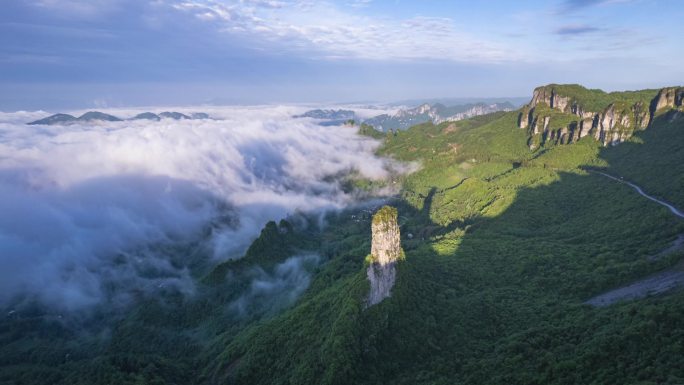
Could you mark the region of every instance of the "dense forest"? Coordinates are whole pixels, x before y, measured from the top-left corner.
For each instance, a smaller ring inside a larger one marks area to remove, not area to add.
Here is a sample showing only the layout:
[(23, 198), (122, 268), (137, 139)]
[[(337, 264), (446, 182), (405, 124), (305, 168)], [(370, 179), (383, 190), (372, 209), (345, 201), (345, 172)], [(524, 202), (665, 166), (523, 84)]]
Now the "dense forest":
[[(202, 290), (191, 298), (171, 293), (158, 298), (144, 298), (122, 316), (104, 310), (67, 323), (37, 307), (0, 318), (0, 382), (11, 384), (566, 384), (684, 383), (684, 292), (676, 290), (595, 308), (585, 302), (594, 296), (662, 271), (680, 271), (684, 250), (672, 245), (684, 231), (684, 221), (623, 183), (602, 176), (597, 170), (632, 182), (654, 196), (684, 209), (684, 115), (670, 109), (655, 113), (647, 129), (637, 129), (625, 142), (609, 147), (588, 135), (571, 144), (547, 143), (530, 150), (528, 131), (518, 127), (519, 111), (494, 113), (456, 122), (418, 124), (405, 131), (380, 133), (362, 124), (359, 132), (383, 141), (377, 154), (420, 165), (418, 171), (397, 177), (401, 192), (382, 201), (398, 209), (405, 260), (400, 261), (392, 296), (369, 308), (365, 303), (369, 288), (364, 266), (370, 247), (370, 215), (379, 205), (376, 201), (327, 214), (322, 229), (305, 215), (267, 224), (243, 257), (195, 274)], [(572, 87), (573, 97), (598, 109), (629, 97)], [(251, 282), (257, 276), (283, 277), (285, 290), (254, 292)], [(347, 188), (373, 189), (373, 182), (355, 179)], [(311, 274), (299, 280), (287, 275), (291, 266)]]

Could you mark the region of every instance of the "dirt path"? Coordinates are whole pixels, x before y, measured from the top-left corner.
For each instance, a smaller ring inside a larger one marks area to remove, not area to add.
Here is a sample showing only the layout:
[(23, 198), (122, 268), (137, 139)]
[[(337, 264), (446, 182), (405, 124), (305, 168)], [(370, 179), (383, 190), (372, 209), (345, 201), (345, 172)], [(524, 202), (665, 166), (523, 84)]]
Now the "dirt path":
[[(597, 307), (607, 306), (622, 301), (628, 301), (662, 293), (678, 287), (684, 286), (684, 263), (680, 263), (679, 265), (671, 269), (650, 276), (630, 284), (604, 293), (587, 300), (585, 303)], [(602, 172), (594, 172), (596, 173), (629, 186), (636, 190), (638, 193), (646, 198), (666, 207), (675, 215), (684, 219), (684, 212), (683, 212), (670, 204), (647, 194), (638, 186), (622, 179)], [(654, 255), (647, 257), (651, 260), (656, 260), (666, 255), (679, 250), (684, 246), (684, 235), (680, 234), (671, 246)]]
[(671, 246), (655, 254), (648, 257), (649, 261), (656, 261), (669, 254), (684, 248), (684, 234), (680, 234), (673, 242)]
[(590, 305), (598, 307), (607, 306), (617, 302), (637, 299), (666, 292), (670, 290), (684, 285), (684, 271), (677, 269), (674, 269), (662, 272), (620, 288), (612, 290), (592, 298), (585, 302)]

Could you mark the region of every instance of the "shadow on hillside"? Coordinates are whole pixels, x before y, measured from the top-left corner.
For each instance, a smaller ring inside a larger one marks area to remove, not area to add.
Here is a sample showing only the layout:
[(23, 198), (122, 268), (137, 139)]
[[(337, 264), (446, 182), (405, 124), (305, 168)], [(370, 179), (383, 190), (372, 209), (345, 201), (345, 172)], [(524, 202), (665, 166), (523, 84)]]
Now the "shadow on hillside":
[[(602, 311), (582, 304), (589, 297), (671, 266), (679, 260), (681, 253), (676, 252), (658, 261), (648, 257), (668, 248), (684, 229), (684, 223), (659, 205), (640, 196), (629, 187), (600, 176), (574, 169), (565, 171), (545, 170), (548, 179), (535, 187), (518, 189), (512, 204), (496, 217), (475, 217), (467, 222), (455, 221), (440, 227), (429, 218), (439, 189), (431, 188), (420, 211), (403, 202), (396, 203), (400, 214), (416, 218), (402, 225), (402, 240), (408, 257), (400, 268), (392, 298), (365, 314), (360, 371), (367, 382), (436, 382), (441, 379), (461, 378), (463, 372), (474, 372), (481, 377), (464, 382), (494, 382), (491, 377), (515, 370), (507, 367), (497, 374), (486, 363), (488, 358), (497, 362), (497, 346), (505, 343), (530, 344), (543, 329), (552, 345), (537, 341), (528, 356), (529, 362), (540, 361), (539, 351), (555, 351), (568, 337), (576, 344), (602, 344), (598, 331), (558, 330), (563, 325), (590, 325)], [(657, 170), (650, 169), (644, 158), (657, 157), (674, 143), (682, 143), (681, 123), (673, 125), (660, 120), (647, 130), (636, 134), (636, 140), (613, 148), (601, 148), (599, 157), (609, 162), (604, 171), (618, 175), (634, 166), (641, 168), (631, 175), (636, 183), (644, 183), (644, 190), (659, 190)], [(671, 175), (684, 175), (684, 154), (673, 150), (668, 160)], [(605, 367), (617, 371), (625, 363), (616, 358), (606, 358)], [(527, 164), (510, 171), (523, 177), (533, 165)], [(586, 369), (593, 363), (585, 360), (574, 364)], [(412, 240), (403, 240), (406, 232), (416, 235)], [(516, 346), (508, 355), (521, 354)], [(666, 141), (659, 137), (664, 133), (670, 136)]]
[[(516, 194), (511, 204), (496, 217), (471, 216), (442, 226), (433, 220), (439, 195), (452, 191), (428, 186), (419, 208), (402, 199), (391, 201), (398, 210), (406, 261), (400, 262), (392, 297), (363, 311), (367, 285), (362, 257), (370, 251), (370, 218), (347, 210), (331, 221), (327, 241), (323, 242), (328, 262), (321, 268), (309, 290), (292, 309), (238, 337), (236, 342), (225, 339), (221, 354), (212, 360), (209, 382), (246, 383), (272, 383), (275, 377), (284, 383), (410, 383), (453, 383), (455, 378), (467, 383), (549, 383), (555, 373), (538, 380), (505, 379), (506, 374), (535, 363), (527, 373), (543, 373), (544, 362), (569, 344), (589, 343), (595, 339), (593, 321), (604, 312), (582, 304), (589, 296), (670, 265), (673, 258), (652, 262), (647, 258), (675, 238), (682, 225), (667, 212), (619, 184), (578, 170), (556, 171), (521, 162), (512, 172), (537, 184), (511, 192), (510, 187), (496, 185), (497, 180), (486, 181), (500, 194)], [(607, 358), (606, 366), (620, 367), (620, 360)], [(593, 366), (591, 356), (577, 365)], [(513, 363), (506, 361), (507, 357), (525, 357)], [(602, 149), (602, 157), (614, 149)]]
[[(121, 376), (148, 383), (213, 383), (213, 368), (221, 368), (218, 377), (242, 375), (226, 379), (251, 383), (301, 383), (303, 377), (314, 383), (548, 383), (570, 378), (566, 383), (586, 383), (588, 377), (578, 377), (583, 370), (595, 376), (597, 363), (618, 373), (653, 363), (640, 356), (619, 356), (624, 352), (640, 351), (647, 342), (632, 339), (622, 346), (619, 332), (599, 329), (632, 313), (594, 309), (581, 303), (591, 296), (674, 264), (677, 254), (654, 261), (648, 260), (684, 230), (684, 226), (665, 209), (639, 196), (628, 187), (602, 177), (574, 170), (558, 171), (544, 169), (536, 186), (512, 191), (495, 180), (485, 181), (500, 194), (516, 194), (511, 204), (496, 217), (472, 216), (441, 226), (433, 220), (436, 197), (447, 192), (431, 186), (420, 209), (401, 199), (390, 202), (399, 209), (402, 242), (407, 258), (400, 264), (392, 297), (362, 312), (360, 304), (364, 299), (355, 292), (365, 280), (363, 258), (370, 250), (370, 217), (359, 218), (357, 209), (345, 210), (330, 220), (330, 225), (320, 233), (320, 250), (326, 262), (320, 266), (308, 289), (291, 309), (282, 312), (274, 322), (263, 321), (244, 331), (252, 319), (228, 319), (225, 307), (250, 286), (251, 279), (210, 282), (191, 302), (180, 296), (166, 305), (148, 300), (108, 331), (108, 338), (78, 340), (88, 342), (83, 349), (55, 344), (49, 354), (29, 357), (14, 353), (32, 350), (12, 339), (36, 324), (0, 323), (3, 365), (24, 365), (11, 374), (41, 378), (67, 378), (85, 367), (82, 379), (118, 382)], [(661, 121), (637, 136), (640, 141), (600, 150), (600, 157), (609, 163), (606, 172), (627, 176), (648, 191), (659, 190), (667, 199), (676, 186), (660, 183), (664, 174), (675, 183), (684, 172), (684, 156), (677, 146), (684, 131)], [(281, 233), (280, 225), (273, 224), (263, 238), (263, 256), (285, 258), (281, 251), (291, 235), (304, 233)], [(523, 162), (506, 173), (527, 177), (535, 165)], [(605, 355), (578, 353), (576, 348), (594, 342)], [(652, 326), (649, 337), (665, 332)], [(559, 363), (556, 358), (565, 355), (574, 360)], [(203, 376), (197, 375), (199, 368), (208, 368)], [(652, 364), (668, 369), (668, 362)], [(229, 267), (219, 279), (233, 273)]]

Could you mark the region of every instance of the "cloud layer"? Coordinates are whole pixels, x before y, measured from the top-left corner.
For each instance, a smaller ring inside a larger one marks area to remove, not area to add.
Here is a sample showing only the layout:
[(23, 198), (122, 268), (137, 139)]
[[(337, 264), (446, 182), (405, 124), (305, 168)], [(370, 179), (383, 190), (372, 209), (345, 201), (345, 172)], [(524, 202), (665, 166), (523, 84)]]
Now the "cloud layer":
[[(311, 53), (320, 58), (344, 59), (399, 60), (424, 59), (489, 62), (522, 58), (506, 46), (477, 36), (458, 26), (453, 19), (445, 17), (423, 16), (395, 19), (362, 16), (325, 2), (294, 1), (290, 2), (248, 2), (188, 0), (168, 3), (175, 9), (213, 26), (225, 34), (237, 36), (265, 48), (272, 47), (272, 42), (278, 42), (280, 47), (290, 50)], [(351, 5), (354, 9), (369, 2), (358, 2)], [(277, 14), (271, 11), (277, 7)]]
[(271, 274), (260, 268), (254, 268), (251, 272), (251, 282), (248, 289), (236, 300), (228, 308), (241, 316), (249, 314), (254, 314), (274, 312), (290, 305), (300, 296), (309, 285), (311, 278), (310, 272), (320, 261), (320, 256), (313, 254), (308, 255), (296, 255), (275, 266)]
[[(20, 113), (0, 114), (0, 247), (0, 304), (6, 305), (22, 296), (57, 308), (78, 309), (106, 301), (115, 304), (126, 303), (133, 297), (158, 290), (170, 290), (191, 293), (194, 286), (189, 272), (192, 266), (212, 258), (219, 260), (239, 256), (268, 220), (282, 218), (296, 211), (317, 211), (342, 207), (355, 199), (344, 193), (335, 178), (325, 178), (355, 170), (365, 177), (377, 179), (386, 177), (388, 164), (372, 154), (378, 143), (357, 136), (353, 127), (321, 127), (306, 119), (290, 118), (299, 110), (287, 107), (209, 108), (211, 114), (224, 120), (137, 121), (61, 126), (28, 126), (23, 124), (46, 113)], [(132, 116), (139, 111), (109, 111), (120, 116)]]

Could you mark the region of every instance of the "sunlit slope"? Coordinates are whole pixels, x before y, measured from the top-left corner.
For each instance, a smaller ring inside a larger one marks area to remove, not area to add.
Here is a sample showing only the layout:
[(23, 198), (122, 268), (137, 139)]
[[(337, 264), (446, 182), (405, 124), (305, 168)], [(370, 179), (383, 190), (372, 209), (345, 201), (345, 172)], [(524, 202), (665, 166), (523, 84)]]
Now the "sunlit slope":
[[(104, 313), (72, 326), (52, 314), (34, 313), (0, 319), (0, 383), (53, 384), (165, 383), (170, 384), (374, 384), (649, 383), (684, 383), (684, 353), (680, 342), (684, 336), (684, 294), (679, 291), (598, 309), (583, 303), (590, 298), (658, 271), (677, 268), (683, 254), (678, 248), (662, 255), (684, 231), (684, 225), (665, 208), (640, 196), (631, 188), (592, 172), (597, 169), (638, 184), (646, 191), (681, 206), (678, 190), (683, 166), (684, 119), (666, 110), (645, 130), (615, 147), (606, 147), (589, 135), (571, 144), (548, 144), (530, 151), (527, 131), (517, 126), (517, 112), (493, 114), (453, 123), (419, 125), (394, 136), (367, 131), (384, 141), (379, 153), (421, 165), (419, 171), (400, 178), (404, 190), (388, 203), (398, 208), (405, 260), (398, 264), (398, 276), (390, 298), (369, 308), (365, 305), (369, 287), (363, 260), (370, 251), (370, 214), (380, 203), (350, 209), (321, 218), (291, 217), (289, 221), (268, 223), (242, 259), (195, 272), (197, 286), (193, 296), (166, 295), (144, 298), (127, 313), (111, 320)], [(191, 252), (191, 248), (166, 251), (181, 256)]]
[[(541, 151), (530, 152), (524, 131), (515, 125), (515, 114), (498, 114), (457, 123), (418, 126), (387, 138), (382, 153), (404, 160), (421, 161), (422, 170), (405, 178), (401, 200), (394, 202), (399, 209), (406, 260), (401, 263), (392, 298), (364, 311), (366, 284), (361, 263), (367, 243), (344, 244), (344, 237), (353, 234), (343, 230), (333, 236), (341, 248), (317, 278), (306, 296), (292, 309), (237, 336), (209, 368), (207, 383), (391, 383), (395, 384), (436, 383), (630, 383), (644, 380), (674, 382), (684, 380), (684, 352), (679, 342), (684, 336), (684, 294), (677, 292), (605, 308), (594, 308), (582, 303), (594, 295), (678, 263), (681, 250), (654, 261), (647, 258), (668, 247), (684, 227), (668, 210), (641, 197), (629, 188), (584, 170), (589, 165), (617, 174), (625, 170), (614, 166), (615, 159), (628, 157), (635, 164), (646, 164), (649, 158), (665, 157), (663, 164), (681, 165), (683, 158), (670, 144), (684, 141), (683, 119), (654, 124), (646, 134), (668, 133), (669, 140), (634, 140), (634, 150), (604, 147), (588, 137), (573, 145), (548, 145)], [(653, 175), (647, 185), (666, 190), (667, 182)], [(333, 227), (362, 229), (356, 223), (332, 222)]]

